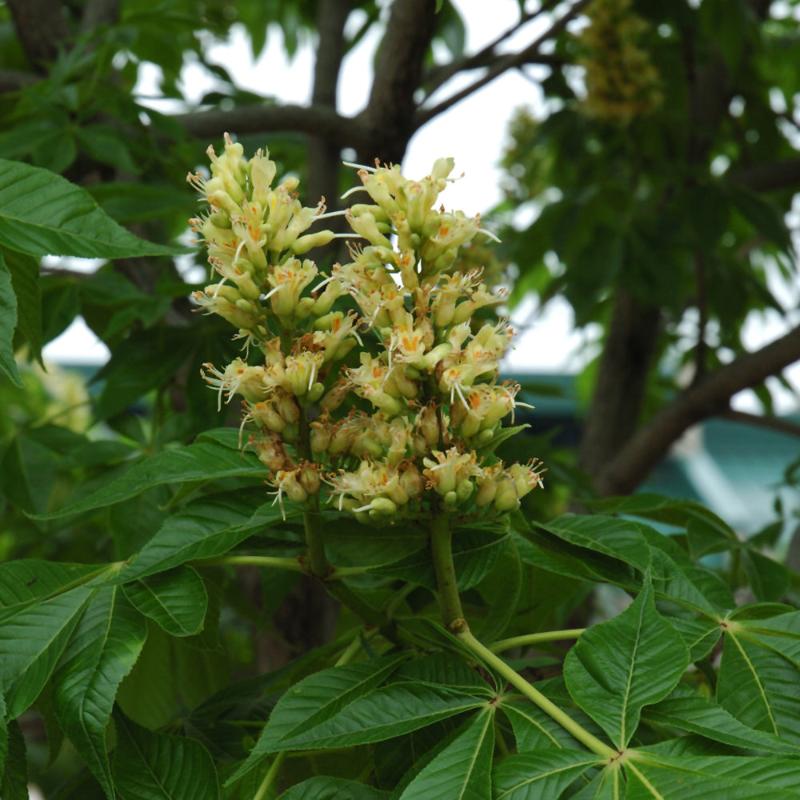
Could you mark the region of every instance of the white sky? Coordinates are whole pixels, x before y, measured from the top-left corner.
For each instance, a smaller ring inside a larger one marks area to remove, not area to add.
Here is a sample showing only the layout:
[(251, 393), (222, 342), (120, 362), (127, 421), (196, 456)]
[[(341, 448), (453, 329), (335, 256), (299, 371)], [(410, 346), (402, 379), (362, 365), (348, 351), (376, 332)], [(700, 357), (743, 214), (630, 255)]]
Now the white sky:
[[(404, 172), (415, 177), (426, 174), (436, 157), (450, 155), (456, 159), (456, 173), (465, 172), (464, 178), (448, 187), (444, 200), (448, 207), (459, 208), (470, 214), (485, 211), (501, 199), (499, 160), (505, 142), (508, 123), (515, 108), (523, 104), (541, 108), (541, 94), (534, 82), (511, 70), (429, 123), (412, 137), (404, 163)], [(270, 32), (267, 47), (258, 61), (252, 61), (248, 39), (242, 28), (234, 27), (229, 42), (208, 41), (208, 60), (224, 65), (242, 87), (274, 97), (279, 101), (302, 104), (310, 102), (313, 69), (313, 45), (304, 42), (291, 62), (285, 56), (277, 29)], [(575, 371), (594, 354), (594, 348), (586, 346), (585, 335), (572, 331), (572, 312), (565, 300), (556, 299), (540, 314), (533, 300), (523, 303), (512, 320), (521, 331), (506, 364), (509, 370), (532, 372)], [(494, 0), (491, 4), (474, 0), (453, 0), (467, 21), (467, 53), (477, 51), (513, 24), (519, 16), (517, 0)], [(339, 112), (348, 115), (357, 113), (365, 106), (371, 81), (372, 62), (379, 35), (374, 31), (345, 59), (339, 85)], [(79, 319), (68, 330), (45, 348), (45, 357), (55, 361), (103, 363), (109, 351)], [(745, 342), (750, 348), (760, 346), (786, 330), (786, 323), (775, 313), (753, 320), (745, 328)], [(190, 99), (197, 99), (215, 86), (214, 80), (199, 64), (189, 64), (182, 78)], [(145, 63), (141, 69), (138, 90), (144, 96), (158, 95), (158, 68)], [(530, 42), (538, 34), (537, 21), (518, 32), (504, 46), (514, 50)], [(447, 96), (476, 78), (473, 73), (456, 77), (440, 89), (434, 101)], [(737, 407), (752, 411), (756, 406), (750, 393), (743, 393), (734, 400)], [(783, 411), (797, 406), (796, 399), (783, 391), (778, 404)], [(787, 306), (797, 309), (800, 292), (783, 290)], [(173, 101), (153, 101), (149, 104), (163, 111), (175, 110)], [(795, 365), (788, 373), (795, 384), (800, 386), (800, 365)], [(358, 24), (355, 13), (349, 22)]]

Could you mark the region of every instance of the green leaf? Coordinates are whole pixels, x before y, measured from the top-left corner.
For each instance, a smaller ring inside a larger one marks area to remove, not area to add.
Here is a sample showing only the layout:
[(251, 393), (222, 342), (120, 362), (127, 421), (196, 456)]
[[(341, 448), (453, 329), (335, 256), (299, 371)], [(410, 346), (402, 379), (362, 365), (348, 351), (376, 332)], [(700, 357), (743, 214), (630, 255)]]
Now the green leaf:
[(335, 717), (337, 713), (381, 684), (402, 662), (402, 657), (378, 657), (365, 662), (327, 669), (308, 676), (287, 691), (278, 702), (270, 715), (269, 719), (253, 749), (246, 760), (233, 776), (232, 780), (239, 780), (267, 755), (281, 749), (279, 743), (283, 740)]
[[(134, 332), (114, 347), (110, 359), (92, 379), (102, 382), (102, 390), (93, 403), (94, 416), (98, 420), (104, 420), (122, 412), (153, 390), (167, 385), (185, 361), (193, 345), (193, 334), (186, 330), (177, 332), (163, 325), (153, 329)], [(130, 311), (133, 317), (132, 306), (130, 305), (114, 318), (130, 325), (123, 315)], [(141, 301), (136, 306), (139, 313), (147, 306)], [(102, 335), (107, 339), (111, 330), (110, 326)]]
[(114, 753), (113, 764), (114, 780), (120, 795), (126, 800), (222, 800), (218, 776), (213, 762), (207, 750), (197, 741), (187, 738), (154, 733), (140, 728), (119, 716), (117, 723), (119, 741)]
[(59, 660), (73, 632), (84, 607), (94, 590), (85, 586), (81, 586), (37, 604), (24, 606), (4, 616), (0, 622), (0, 686), (5, 690), (9, 717), (15, 718), (30, 706), (38, 696)]
[(412, 683), (396, 683), (389, 686), (377, 689), (355, 700), (329, 719), (309, 728), (299, 729), (284, 737), (274, 745), (273, 751), (340, 748), (390, 739), (484, 705), (487, 700), (457, 690)]
[[(492, 569), (501, 555), (509, 536), (474, 530), (463, 530), (456, 533), (453, 542), (453, 558), (458, 578), (458, 588), (464, 591), (480, 583)], [(428, 547), (394, 563), (383, 565), (371, 573), (400, 578), (432, 589), (436, 588), (436, 579)]]
[(656, 610), (651, 586), (648, 581), (632, 605), (621, 614), (610, 621), (589, 628), (568, 653), (564, 667), (564, 676), (568, 691), (578, 705), (604, 729), (618, 747), (625, 748), (635, 732), (642, 707), (655, 703), (664, 698), (674, 689), (689, 663), (689, 655), (682, 638)]
[(167, 183), (155, 183), (114, 182), (94, 185), (86, 188), (108, 214), (118, 221), (123, 223), (138, 222), (150, 219), (162, 219), (177, 212), (189, 212), (192, 207), (192, 197), (187, 204), (187, 192)]
[(16, 386), (21, 387), (22, 383), (14, 357), (13, 339), (17, 324), (17, 299), (13, 288), (11, 275), (2, 252), (0, 252), (0, 369)]
[(173, 570), (123, 585), (124, 593), (130, 602), (143, 614), (153, 620), (168, 633), (174, 636), (188, 636), (196, 634), (202, 630), (208, 605), (208, 595), (203, 581), (195, 570), (186, 565)]
[(776, 601), (782, 598), (789, 587), (790, 577), (789, 572), (786, 567), (770, 558), (754, 550), (745, 550), (742, 554), (742, 565), (752, 590), (757, 599), (763, 601)]
[(41, 363), (42, 329), (41, 293), (39, 287), (39, 265), (38, 260), (10, 251), (4, 254), (6, 265), (10, 273), (17, 304), (17, 325), (15, 339), (15, 348), (26, 343), (30, 350), (30, 356)]
[(395, 680), (400, 681), (422, 682), (447, 686), (485, 694), (489, 699), (497, 694), (494, 689), (474, 667), (468, 665), (463, 658), (448, 652), (436, 652), (406, 661), (398, 669), (394, 675)]
[(175, 248), (158, 245), (140, 239), (121, 227), (102, 210), (85, 190), (47, 170), (21, 163), (0, 159), (0, 244), (18, 252), (37, 257), (48, 255), (63, 255), (104, 258), (125, 258), (143, 256), (167, 256), (185, 252), (183, 248)]
[(196, 481), (204, 482), (226, 478), (239, 477), (262, 479), (266, 476), (265, 468), (253, 454), (241, 453), (208, 441), (199, 441), (190, 445), (176, 447), (146, 458), (134, 464), (124, 473), (101, 487), (88, 496), (77, 500), (56, 512), (38, 517), (42, 519), (53, 519), (81, 513), (112, 505), (135, 496), (155, 486)]
[(74, 564), (34, 559), (21, 559), (0, 564), (0, 623), (21, 608), (41, 599), (45, 599), (67, 591), (90, 580), (92, 575), (101, 576), (109, 568), (92, 565)]
[(369, 786), (350, 780), (325, 776), (315, 776), (295, 785), (280, 795), (279, 800), (388, 800), (389, 794)]
[(566, 514), (545, 525), (537, 522), (537, 526), (575, 545), (594, 550), (608, 556), (622, 560), (642, 571), (647, 570), (650, 564), (650, 549), (643, 537), (641, 526), (635, 522), (599, 515), (580, 515)]
[(7, 751), (2, 771), (2, 781), (0, 781), (0, 797), (4, 800), (29, 800), (27, 761), (25, 740), (17, 720), (13, 720), (8, 724), (7, 741)]
[(188, 561), (212, 558), (222, 555), (252, 535), (282, 520), (279, 509), (268, 502), (254, 511), (252, 506), (244, 502), (242, 492), (233, 492), (207, 497), (192, 503), (175, 515), (167, 518), (153, 537), (120, 573), (120, 580), (127, 581), (138, 579), (171, 569)]
[(707, 698), (694, 694), (670, 697), (648, 708), (643, 712), (645, 720), (660, 727), (673, 728), (678, 730), (696, 734), (730, 746), (772, 754), (800, 754), (797, 748), (772, 735), (743, 724), (723, 708)]
[(602, 763), (597, 756), (573, 749), (546, 750), (509, 756), (501, 762), (494, 772), (494, 800), (557, 800), (572, 783), (589, 769)]
[(117, 703), (126, 716), (138, 724), (151, 729), (161, 728), (184, 718), (188, 712), (228, 685), (231, 674), (228, 654), (221, 648), (209, 649), (203, 646), (202, 636), (174, 638), (165, 632), (161, 627), (148, 621), (147, 640), (140, 656), (133, 669), (123, 682), (117, 694)]
[[(745, 623), (728, 623), (717, 682), (717, 700), (721, 706), (747, 726), (779, 736), (800, 746), (800, 674), (796, 665), (779, 653), (765, 646), (758, 640), (753, 641), (740, 626)], [(761, 625), (768, 621), (757, 621)]]
[(106, 730), (120, 683), (133, 667), (144, 644), (147, 629), (144, 621), (123, 596), (120, 587), (108, 586), (100, 589), (92, 599), (76, 628), (53, 679), (56, 688), (54, 697), (56, 713), (62, 728), (110, 798), (115, 797), (109, 759), (106, 747)]
[(530, 701), (524, 698), (513, 698), (503, 699), (499, 706), (510, 721), (514, 734), (518, 752), (539, 751), (539, 750), (573, 748), (576, 740), (541, 710), (532, 705)]
[(400, 795), (400, 800), (425, 800), (434, 797), (444, 800), (483, 800), (491, 796), (491, 772), (494, 743), (494, 708), (486, 708), (474, 717), (460, 734), (425, 766)]
[(208, 605), (208, 594), (202, 578), (191, 567), (183, 566), (171, 571), (126, 584), (122, 587), (126, 597), (140, 612), (154, 621), (172, 636), (191, 636), (202, 631)]
[(478, 588), (486, 604), (487, 612), (479, 627), (479, 638), (491, 641), (499, 639), (505, 631), (518, 609), (523, 580), (521, 559), (514, 537), (509, 537), (494, 565)]
[(627, 800), (704, 800), (711, 798), (730, 800), (788, 800), (800, 796), (800, 759), (768, 757), (704, 756), (681, 755), (673, 757), (648, 753), (640, 753), (625, 762), (628, 784)]

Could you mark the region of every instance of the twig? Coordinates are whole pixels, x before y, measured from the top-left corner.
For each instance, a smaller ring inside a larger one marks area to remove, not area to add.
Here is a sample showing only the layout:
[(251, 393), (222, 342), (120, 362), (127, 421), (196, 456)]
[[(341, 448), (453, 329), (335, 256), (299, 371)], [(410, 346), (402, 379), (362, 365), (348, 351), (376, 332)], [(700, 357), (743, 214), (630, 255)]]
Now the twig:
[(539, 55), (538, 50), (543, 43), (559, 32), (588, 4), (589, 0), (579, 0), (570, 9), (527, 47), (518, 53), (501, 57), (487, 70), (486, 74), (462, 90), (455, 93), (431, 108), (418, 111), (415, 118), (415, 127), (418, 128), (494, 80), (509, 69), (528, 63)]

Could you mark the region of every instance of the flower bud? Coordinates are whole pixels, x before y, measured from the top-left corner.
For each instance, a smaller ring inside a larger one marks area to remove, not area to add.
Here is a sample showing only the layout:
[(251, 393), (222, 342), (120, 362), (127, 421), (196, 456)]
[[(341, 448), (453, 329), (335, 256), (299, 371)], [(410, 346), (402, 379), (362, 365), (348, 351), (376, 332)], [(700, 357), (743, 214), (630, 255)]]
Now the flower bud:
[(456, 492), (459, 503), (464, 503), (471, 495), (474, 489), (473, 483), (468, 479), (463, 479), (457, 484)]
[(331, 441), (330, 422), (326, 417), (322, 419), (313, 421), (310, 426), (310, 445), (312, 453), (316, 455), (324, 454), (328, 449)]
[(376, 497), (371, 502), (372, 510), (376, 515), (385, 516), (394, 515), (397, 511), (397, 506), (391, 499), (384, 497)]
[(332, 230), (324, 230), (312, 234), (308, 234), (297, 238), (291, 246), (291, 250), (297, 255), (301, 255), (316, 247), (321, 247), (330, 243), (336, 237)]
[(318, 494), (320, 487), (320, 479), (318, 470), (316, 465), (307, 462), (299, 469), (299, 482), (307, 494), (311, 495)]
[(494, 506), (497, 511), (502, 512), (516, 510), (519, 506), (519, 499), (513, 481), (507, 478), (500, 480), (494, 500)]
[(478, 507), (483, 507), (489, 505), (495, 498), (497, 487), (496, 481), (493, 477), (489, 477), (478, 481), (478, 490), (475, 498), (475, 502)]

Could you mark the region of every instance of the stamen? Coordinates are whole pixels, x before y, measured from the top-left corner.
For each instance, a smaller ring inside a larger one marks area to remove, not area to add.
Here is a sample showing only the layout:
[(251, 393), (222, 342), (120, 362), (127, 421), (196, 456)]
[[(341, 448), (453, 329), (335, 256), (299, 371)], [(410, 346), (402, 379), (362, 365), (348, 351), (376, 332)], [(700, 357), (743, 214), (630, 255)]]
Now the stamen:
[(312, 222), (315, 221), (332, 218), (346, 215), (348, 210), (338, 210), (320, 214), (315, 216)]
[(342, 161), (342, 164), (355, 169), (364, 170), (371, 173), (376, 173), (377, 171), (376, 167), (371, 167), (357, 163), (348, 161)]
[(477, 233), (482, 233), (486, 236), (493, 241), (497, 243), (501, 243), (501, 240), (495, 234), (488, 230), (483, 228), (479, 228)]
[(363, 186), (355, 186), (347, 190), (342, 196), (341, 194), (340, 199), (345, 199), (354, 194), (360, 192), (367, 192), (367, 189)]

